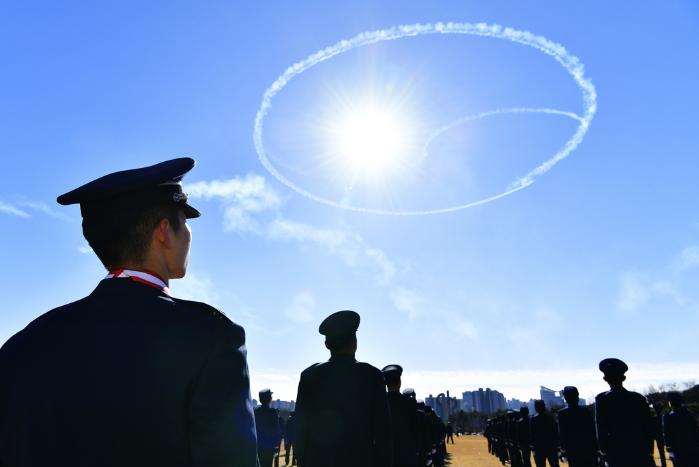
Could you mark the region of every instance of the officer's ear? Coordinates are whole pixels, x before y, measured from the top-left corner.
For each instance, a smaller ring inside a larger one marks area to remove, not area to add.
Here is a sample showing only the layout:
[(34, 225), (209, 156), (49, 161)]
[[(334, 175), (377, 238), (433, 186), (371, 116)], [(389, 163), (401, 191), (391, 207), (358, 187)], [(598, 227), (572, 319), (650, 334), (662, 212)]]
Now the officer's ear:
[(153, 240), (164, 247), (168, 249), (172, 247), (175, 240), (174, 236), (176, 232), (173, 225), (167, 217), (163, 217), (156, 225), (153, 232)]

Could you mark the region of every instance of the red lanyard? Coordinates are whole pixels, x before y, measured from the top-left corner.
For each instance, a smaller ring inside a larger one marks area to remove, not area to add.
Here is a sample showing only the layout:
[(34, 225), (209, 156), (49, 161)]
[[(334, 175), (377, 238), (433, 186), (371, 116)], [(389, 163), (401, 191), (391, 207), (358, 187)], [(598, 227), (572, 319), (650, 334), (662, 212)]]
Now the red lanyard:
[(141, 271), (125, 269), (116, 269), (110, 271), (106, 278), (106, 279), (119, 278), (128, 278), (134, 281), (142, 283), (157, 289), (169, 295), (169, 289), (164, 281), (154, 273), (145, 271)]

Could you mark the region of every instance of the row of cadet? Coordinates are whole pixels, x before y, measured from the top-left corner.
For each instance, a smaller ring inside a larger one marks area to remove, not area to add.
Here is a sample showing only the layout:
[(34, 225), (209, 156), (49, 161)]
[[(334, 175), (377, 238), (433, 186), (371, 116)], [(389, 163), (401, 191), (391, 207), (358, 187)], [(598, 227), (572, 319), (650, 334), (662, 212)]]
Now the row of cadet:
[[(448, 464), (449, 455), (445, 446), (450, 442), (454, 444), (454, 430), (451, 423), (445, 424), (435, 413), (431, 407), (416, 399), (416, 393), (411, 387), (401, 391), (401, 377), (403, 369), (399, 364), (385, 366), (382, 371), (386, 387), (386, 398), (388, 402), (390, 418), (392, 459), (394, 467), (408, 467), (427, 466), (442, 467)], [(254, 410), (257, 434), (258, 456), (262, 467), (278, 467), (283, 456), (285, 466), (293, 466), (298, 464), (298, 446), (296, 436), (297, 414), (292, 411), (286, 421), (280, 416), (279, 410), (271, 407), (273, 393), (269, 388), (259, 391), (260, 405)], [(334, 420), (328, 420), (328, 425), (332, 424)], [(284, 454), (281, 452), (283, 439)], [(352, 447), (348, 439), (347, 446)]]
[(611, 389), (596, 396), (594, 409), (580, 406), (578, 389), (572, 386), (564, 387), (563, 394), (567, 407), (558, 410), (556, 417), (548, 411), (543, 399), (535, 402), (536, 415), (530, 416), (528, 407), (522, 407), (519, 412), (510, 411), (487, 421), (484, 434), (488, 442), (488, 451), (499, 459), (503, 466), (508, 463), (513, 467), (531, 467), (532, 453), (536, 467), (545, 467), (547, 461), (551, 467), (558, 467), (560, 459), (565, 459), (571, 467), (651, 467), (656, 465), (653, 455), (655, 444), (662, 467), (667, 467), (666, 451), (675, 467), (699, 467), (699, 429), (696, 418), (685, 406), (681, 394), (673, 391), (668, 396), (672, 411), (663, 414), (662, 404), (656, 402), (651, 409), (644, 396), (623, 387), (627, 365), (619, 359), (604, 359), (599, 367)]

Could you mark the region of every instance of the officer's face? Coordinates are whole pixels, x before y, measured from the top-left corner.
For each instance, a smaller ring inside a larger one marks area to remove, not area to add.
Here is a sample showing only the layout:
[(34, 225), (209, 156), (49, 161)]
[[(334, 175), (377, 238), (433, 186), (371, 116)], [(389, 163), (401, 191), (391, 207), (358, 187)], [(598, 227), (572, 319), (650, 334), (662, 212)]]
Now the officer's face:
[(171, 233), (172, 247), (169, 262), (170, 277), (175, 279), (184, 277), (186, 272), (191, 241), (191, 231), (189, 226), (186, 221), (186, 217), (184, 213), (179, 211), (180, 227), (178, 232), (171, 228)]

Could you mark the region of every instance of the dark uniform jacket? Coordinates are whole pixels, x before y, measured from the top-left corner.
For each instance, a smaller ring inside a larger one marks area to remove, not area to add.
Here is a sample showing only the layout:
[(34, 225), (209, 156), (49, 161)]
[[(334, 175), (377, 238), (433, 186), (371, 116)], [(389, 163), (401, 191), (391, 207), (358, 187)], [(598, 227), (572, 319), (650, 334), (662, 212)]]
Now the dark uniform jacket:
[(590, 461), (596, 458), (597, 445), (595, 433), (595, 426), (592, 414), (586, 408), (575, 405), (567, 407), (558, 411), (559, 432), (561, 448), (566, 452), (568, 458), (576, 460), (583, 460)]
[(601, 451), (606, 454), (610, 467), (624, 466), (635, 467), (644, 467), (654, 465), (652, 460), (654, 427), (649, 407), (645, 397), (640, 394), (621, 388), (616, 388), (596, 396), (596, 404), (595, 411), (598, 442)]
[(556, 449), (558, 446), (558, 436), (556, 423), (553, 417), (547, 412), (543, 413), (538, 413), (530, 418), (530, 440), (533, 450), (538, 451), (548, 451)]
[(389, 391), (387, 394), (391, 417), (391, 423), (393, 430), (393, 461), (395, 467), (416, 467), (418, 460), (417, 455), (419, 447), (419, 441), (417, 411), (414, 403), (411, 398), (403, 395), (397, 391)]
[(277, 410), (270, 407), (262, 405), (254, 410), (257, 433), (257, 437), (258, 447), (263, 448), (275, 448), (279, 447), (281, 438), (280, 429), (280, 418)]
[(517, 442), (518, 448), (521, 450), (529, 451), (530, 447), (530, 422), (529, 417), (522, 417), (517, 420), (516, 424)]
[(302, 372), (299, 384), (295, 411), (296, 429), (296, 446), (300, 467), (336, 467), (345, 466), (382, 467), (391, 465), (391, 435), (390, 418), (383, 376), (380, 370), (366, 363), (358, 362), (351, 356), (334, 356), (327, 362), (313, 365)]
[(256, 466), (256, 437), (250, 397), (244, 330), (213, 308), (205, 304), (171, 298), (158, 289), (127, 279), (110, 279), (102, 281), (90, 296), (46, 313), (10, 339), (0, 350), (0, 467), (25, 466), (169, 466)]
[(664, 436), (667, 449), (672, 452), (675, 459), (675, 464), (679, 467), (688, 466), (699, 467), (699, 429), (696, 418), (684, 407), (664, 415), (663, 420)]

